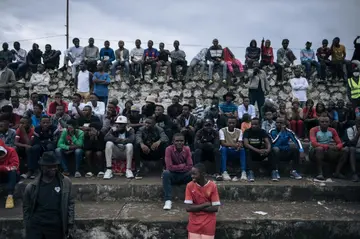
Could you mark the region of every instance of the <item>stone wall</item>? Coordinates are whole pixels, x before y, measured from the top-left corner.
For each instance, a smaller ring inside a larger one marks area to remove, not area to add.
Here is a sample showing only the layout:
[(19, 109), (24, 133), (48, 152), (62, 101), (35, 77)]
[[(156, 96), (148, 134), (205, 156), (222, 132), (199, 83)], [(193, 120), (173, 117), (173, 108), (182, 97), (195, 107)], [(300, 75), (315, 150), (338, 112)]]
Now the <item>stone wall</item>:
[[(221, 98), (229, 90), (233, 92), (237, 96), (236, 103), (241, 103), (241, 96), (246, 96), (248, 93), (247, 85), (248, 79), (248, 74), (246, 71), (242, 74), (238, 73), (239, 79), (235, 85), (228, 76), (227, 84), (223, 83), (220, 77), (220, 73), (215, 72), (213, 83), (209, 85), (208, 81), (200, 80), (208, 78), (200, 75), (199, 68), (195, 68), (194, 73), (189, 81), (176, 81), (166, 82), (166, 69), (163, 67), (159, 76), (157, 82), (151, 82), (149, 69), (146, 71), (145, 80), (136, 79), (131, 83), (125, 79), (123, 72), (119, 71), (115, 78), (113, 78), (109, 87), (110, 91), (109, 98), (116, 97), (123, 105), (128, 98), (132, 100), (136, 103), (143, 103), (146, 97), (151, 94), (158, 97), (158, 102), (162, 104), (166, 107), (171, 103), (171, 98), (175, 95), (179, 95), (184, 103), (192, 96), (195, 96), (199, 104), (209, 105), (213, 95)], [(307, 96), (316, 102), (321, 101), (327, 102), (330, 100), (347, 99), (346, 94), (346, 86), (344, 82), (332, 83), (330, 81), (320, 82), (315, 73), (313, 73), (309, 82), (310, 86)], [(293, 68), (288, 68), (284, 70), (284, 78), (282, 82), (276, 82), (275, 68), (267, 67), (265, 69), (270, 85), (270, 91), (267, 97), (271, 98), (275, 101), (285, 101), (290, 108), (292, 98), (291, 93), (291, 88), (288, 82), (293, 76)], [(49, 88), (52, 95), (56, 92), (62, 92), (65, 99), (70, 99), (74, 92), (73, 88), (74, 84), (71, 79), (71, 70), (69, 66), (68, 71), (49, 71), (51, 78), (51, 82)], [(24, 101), (29, 97), (30, 90), (27, 88), (29, 78), (23, 83), (18, 83), (12, 93), (12, 95), (18, 94)], [(180, 75), (180, 69), (178, 68), (179, 73)]]

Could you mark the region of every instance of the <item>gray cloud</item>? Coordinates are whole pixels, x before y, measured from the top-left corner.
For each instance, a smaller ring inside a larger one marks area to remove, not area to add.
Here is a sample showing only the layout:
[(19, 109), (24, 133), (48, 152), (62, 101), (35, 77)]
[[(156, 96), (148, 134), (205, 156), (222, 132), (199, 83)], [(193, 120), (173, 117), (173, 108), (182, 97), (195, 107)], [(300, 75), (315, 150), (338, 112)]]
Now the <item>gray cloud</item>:
[[(249, 45), (250, 39), (256, 39), (260, 43), (262, 37), (271, 40), (274, 48), (280, 47), (282, 38), (290, 38), (290, 47), (294, 49), (295, 54), (299, 57), (299, 49), (304, 47), (304, 43), (309, 40), (313, 42), (313, 48), (317, 48), (321, 43), (322, 39), (326, 38), (330, 41), (336, 36), (340, 37), (342, 42), (348, 49), (348, 55), (352, 56), (353, 40), (360, 32), (358, 25), (358, 9), (360, 9), (360, 0), (347, 0), (345, 5), (342, 1), (330, 0), (305, 1), (293, 0), (245, 0), (241, 1), (227, 0), (220, 1), (210, 0), (205, 1), (197, 0), (167, 1), (154, 0), (150, 3), (144, 0), (132, 1), (122, 1), (110, 0), (101, 2), (93, 0), (70, 0), (70, 37), (80, 37), (82, 45), (86, 45), (88, 37), (94, 37), (97, 45), (101, 48), (105, 39), (110, 40), (113, 48), (117, 48), (117, 41), (121, 39), (126, 41), (126, 48), (133, 49), (135, 39), (141, 39), (145, 48), (147, 40), (151, 39), (156, 43), (162, 41), (167, 44), (167, 48), (172, 49), (172, 43), (175, 39), (181, 41), (181, 46), (186, 52), (188, 61), (202, 48), (210, 46), (214, 37), (219, 39), (221, 45), (231, 47), (234, 53), (243, 61), (245, 48)], [(46, 43), (51, 43), (55, 49), (65, 50), (65, 36), (60, 36), (51, 38), (37, 39), (46, 36), (61, 35), (65, 34), (65, 0), (33, 0), (21, 1), (1, 0), (0, 7), (4, 11), (0, 20), (0, 39), (10, 42), (26, 39), (36, 39), (31, 41), (21, 41), (22, 47), (27, 50), (31, 49), (32, 42), (37, 42), (42, 49)]]

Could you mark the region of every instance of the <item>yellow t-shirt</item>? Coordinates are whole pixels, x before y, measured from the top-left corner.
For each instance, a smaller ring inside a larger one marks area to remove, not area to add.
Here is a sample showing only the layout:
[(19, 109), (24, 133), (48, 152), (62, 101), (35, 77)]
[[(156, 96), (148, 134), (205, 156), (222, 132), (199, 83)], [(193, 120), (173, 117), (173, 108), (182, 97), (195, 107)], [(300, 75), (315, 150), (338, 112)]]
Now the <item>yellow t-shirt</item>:
[(339, 61), (344, 60), (344, 56), (346, 55), (346, 51), (345, 46), (340, 44), (340, 46), (338, 47), (333, 47), (332, 50), (332, 61)]

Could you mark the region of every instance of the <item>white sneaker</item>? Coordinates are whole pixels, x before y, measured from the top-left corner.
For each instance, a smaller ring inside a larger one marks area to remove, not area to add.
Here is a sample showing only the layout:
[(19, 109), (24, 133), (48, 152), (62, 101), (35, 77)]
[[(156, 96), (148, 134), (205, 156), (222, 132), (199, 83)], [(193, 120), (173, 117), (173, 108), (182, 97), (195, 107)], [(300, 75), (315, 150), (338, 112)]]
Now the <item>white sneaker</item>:
[(231, 181), (231, 177), (229, 175), (227, 171), (224, 171), (222, 175), (224, 181)]
[(102, 178), (104, 176), (104, 172), (100, 171), (97, 175), (98, 178)]
[(94, 176), (92, 172), (87, 172), (85, 175), (86, 178), (90, 178)]
[(103, 179), (111, 179), (113, 177), (113, 173), (111, 169), (107, 169), (104, 175)]
[(241, 178), (241, 180), (247, 181), (247, 175), (245, 171), (242, 171)]
[(132, 173), (131, 169), (126, 169), (126, 178), (130, 179), (133, 178), (134, 178), (133, 171)]
[(172, 207), (172, 201), (168, 200), (166, 201), (165, 202), (163, 209), (166, 210), (170, 210)]
[(236, 175), (235, 177), (233, 177), (232, 181), (235, 182), (239, 181), (239, 179)]

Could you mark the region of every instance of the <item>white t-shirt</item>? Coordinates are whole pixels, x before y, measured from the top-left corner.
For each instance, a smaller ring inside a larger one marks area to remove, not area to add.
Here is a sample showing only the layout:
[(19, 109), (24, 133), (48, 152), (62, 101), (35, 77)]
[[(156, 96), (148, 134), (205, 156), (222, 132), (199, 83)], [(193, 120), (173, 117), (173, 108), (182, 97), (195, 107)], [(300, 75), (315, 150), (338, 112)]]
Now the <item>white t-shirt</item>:
[(97, 105), (98, 106), (94, 107), (91, 102), (87, 102), (86, 105), (91, 106), (93, 113), (98, 116), (101, 116), (105, 114), (105, 103), (100, 101), (97, 101)]
[[(71, 116), (77, 116), (79, 115), (76, 109), (73, 105), (73, 102), (70, 102), (68, 105), (68, 110), (71, 112), (69, 112)], [(83, 109), (85, 105), (84, 103), (80, 103), (79, 105), (79, 109), (82, 110), (83, 110)]]
[(291, 78), (289, 82), (292, 88), (292, 92), (293, 98), (297, 98), (299, 100), (297, 101), (303, 102), (307, 101), (307, 90), (309, 86), (306, 78), (301, 77), (299, 78)]
[[(230, 132), (228, 129), (228, 127), (225, 127), (226, 131), (230, 134), (234, 134), (238, 129), (240, 131), (240, 135), (239, 136), (238, 141), (243, 141), (243, 134), (241, 130), (237, 128), (235, 128), (233, 132)], [(220, 129), (219, 132), (219, 136), (220, 140), (225, 140), (225, 135), (222, 129)]]
[(142, 48), (135, 48), (131, 50), (130, 54), (130, 58), (133, 57), (134, 61), (138, 61), (142, 60), (144, 53), (144, 49)]
[(77, 84), (78, 92), (85, 93), (91, 92), (90, 91), (89, 81), (92, 80), (89, 77), (89, 71), (87, 70), (83, 72), (81, 71), (79, 71), (78, 76), (78, 80)]

